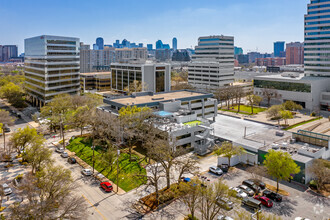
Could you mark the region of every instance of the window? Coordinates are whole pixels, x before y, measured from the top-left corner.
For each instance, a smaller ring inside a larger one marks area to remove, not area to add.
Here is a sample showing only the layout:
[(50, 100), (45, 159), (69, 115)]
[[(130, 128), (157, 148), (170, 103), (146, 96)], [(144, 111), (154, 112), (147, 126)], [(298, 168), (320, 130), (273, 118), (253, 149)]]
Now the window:
[(271, 81), (261, 80), (254, 80), (254, 86), (257, 88), (273, 88), (279, 90), (290, 91), (299, 92), (303, 92), (310, 93), (311, 91), (311, 85), (302, 83), (284, 82)]

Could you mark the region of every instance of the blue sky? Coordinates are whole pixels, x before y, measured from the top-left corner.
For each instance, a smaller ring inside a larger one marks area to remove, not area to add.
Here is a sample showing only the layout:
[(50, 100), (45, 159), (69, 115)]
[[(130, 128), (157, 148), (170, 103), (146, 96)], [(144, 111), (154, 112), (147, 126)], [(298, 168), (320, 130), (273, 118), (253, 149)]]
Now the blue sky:
[(175, 36), (178, 40), (178, 48), (195, 47), (199, 36), (216, 35), (230, 35), (235, 37), (235, 45), (243, 47), (244, 51), (273, 52), (273, 41), (303, 41), (303, 33), (304, 17), (309, 0), (169, 0), (163, 1), (155, 0), (55, 0), (0, 0), (1, 29), (0, 38), (0, 44), (18, 44), (19, 52), (23, 52), (24, 40), (26, 38), (44, 34), (79, 37), (82, 42), (89, 44), (93, 44), (98, 36), (104, 37), (105, 43), (111, 44), (117, 39), (125, 38), (131, 42), (154, 43), (160, 38), (164, 43), (171, 43), (171, 39)]

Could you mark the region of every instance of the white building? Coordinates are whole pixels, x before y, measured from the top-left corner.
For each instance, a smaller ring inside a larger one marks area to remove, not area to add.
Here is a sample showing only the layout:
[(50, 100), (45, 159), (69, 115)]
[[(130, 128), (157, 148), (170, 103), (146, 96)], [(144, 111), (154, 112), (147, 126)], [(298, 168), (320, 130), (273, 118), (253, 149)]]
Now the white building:
[(35, 105), (40, 107), (51, 100), (56, 95), (65, 93), (72, 94), (77, 94), (80, 88), (79, 73), (80, 66), (79, 57), (79, 38), (78, 38), (43, 35), (36, 37), (25, 39), (25, 88), (28, 96), (27, 99)]
[(142, 91), (162, 92), (166, 92), (170, 91), (171, 85), (171, 65), (167, 64), (155, 63), (141, 63), (137, 62), (135, 63), (113, 63), (111, 66), (111, 70), (112, 74), (111, 79), (112, 80), (111, 87), (113, 90), (123, 92), (125, 88), (129, 88), (131, 83), (135, 81), (141, 82), (143, 86)]
[(234, 82), (234, 37), (226, 36), (220, 35), (222, 36), (212, 36), (200, 37), (198, 40), (198, 46), (195, 47), (195, 53), (192, 57), (192, 61), (189, 65), (188, 70), (188, 82), (196, 88), (213, 90), (223, 86), (227, 86)]

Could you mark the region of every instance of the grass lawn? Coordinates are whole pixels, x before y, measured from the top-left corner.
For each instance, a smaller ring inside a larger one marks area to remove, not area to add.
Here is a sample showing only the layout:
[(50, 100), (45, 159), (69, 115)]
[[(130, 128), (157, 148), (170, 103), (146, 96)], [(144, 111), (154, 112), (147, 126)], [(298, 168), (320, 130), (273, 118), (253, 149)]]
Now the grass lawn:
[(305, 121), (292, 125), (282, 130), (289, 130), (299, 126), (305, 124), (318, 120), (323, 117), (318, 117), (316, 118), (315, 118)]
[[(119, 187), (126, 191), (136, 188), (144, 183), (141, 179), (136, 178), (135, 175), (140, 174), (146, 174), (146, 170), (142, 166), (146, 163), (140, 160), (142, 159), (135, 155), (132, 155), (133, 161), (129, 161), (129, 154), (121, 153), (119, 159)], [(91, 148), (91, 141), (82, 137), (77, 137), (73, 140), (70, 143), (67, 147), (70, 151), (75, 152), (77, 157), (79, 157), (87, 163), (92, 166), (93, 162), (92, 158), (93, 152)], [(117, 179), (116, 180), (117, 172), (117, 167), (116, 162), (111, 166), (103, 159), (102, 150), (100, 147), (96, 147), (94, 152), (95, 160), (95, 169), (102, 174), (115, 183), (116, 183)]]
[(198, 125), (201, 124), (201, 121), (197, 120), (193, 121), (187, 122), (182, 124), (186, 125), (195, 126), (197, 123)]
[[(240, 105), (240, 112), (236, 112), (238, 111), (238, 105), (234, 105), (236, 106), (231, 106), (229, 109), (229, 110), (225, 107), (221, 108), (223, 109), (218, 109), (220, 110), (232, 112), (237, 113), (249, 115), (252, 114), (251, 107), (247, 105)], [(253, 110), (253, 114), (258, 114), (260, 112), (266, 111), (267, 109), (268, 108), (255, 107), (254, 105)]]

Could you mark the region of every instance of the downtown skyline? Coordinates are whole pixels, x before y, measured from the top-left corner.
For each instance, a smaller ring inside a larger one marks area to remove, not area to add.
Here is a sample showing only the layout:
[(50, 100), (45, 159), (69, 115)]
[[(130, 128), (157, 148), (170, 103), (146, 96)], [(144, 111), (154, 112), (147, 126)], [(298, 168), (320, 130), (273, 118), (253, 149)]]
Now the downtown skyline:
[(104, 44), (109, 44), (118, 39), (127, 39), (134, 42), (140, 42), (144, 44), (154, 44), (159, 39), (166, 43), (171, 43), (173, 37), (178, 38), (178, 49), (195, 48), (199, 36), (216, 35), (220, 34), (234, 36), (236, 46), (242, 47), (245, 53), (250, 51), (273, 52), (273, 42), (278, 41), (292, 42), (297, 41), (303, 41), (303, 25), (304, 15), (307, 11), (306, 6), (309, 0), (280, 0), (276, 1), (254, 0), (247, 2), (243, 0), (231, 1), (185, 1), (168, 1), (164, 4), (155, 6), (151, 1), (129, 1), (124, 5), (118, 1), (98, 1), (96, 5), (88, 1), (71, 1), (66, 3), (61, 0), (51, 7), (38, 0), (30, 2), (20, 1), (15, 3), (7, 0), (1, 0), (0, 5), (0, 13), (7, 18), (3, 28), (6, 32), (0, 36), (0, 44), (17, 44), (19, 48), (19, 53), (24, 52), (24, 38), (45, 34), (78, 37), (81, 42), (92, 45), (97, 37), (104, 37)]

